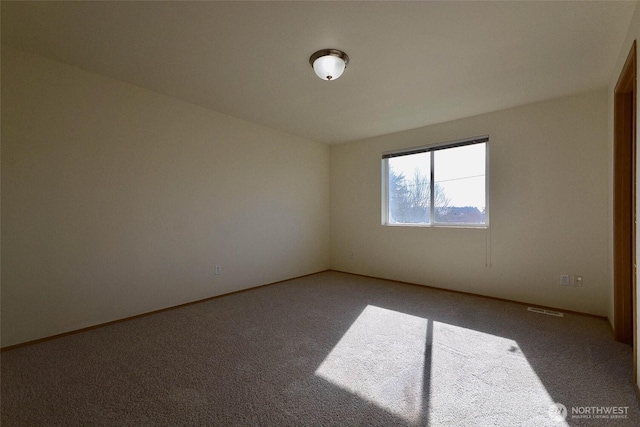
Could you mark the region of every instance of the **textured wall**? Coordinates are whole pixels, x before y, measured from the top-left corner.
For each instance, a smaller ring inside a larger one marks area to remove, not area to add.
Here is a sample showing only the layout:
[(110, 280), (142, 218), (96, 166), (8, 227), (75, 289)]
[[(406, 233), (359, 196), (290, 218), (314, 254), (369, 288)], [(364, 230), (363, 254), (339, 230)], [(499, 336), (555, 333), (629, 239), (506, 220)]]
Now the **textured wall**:
[[(2, 346), (10, 345), (245, 288), (324, 270), (329, 264), (329, 147), (275, 131), (34, 55), (3, 47), (2, 65)], [(222, 275), (214, 276), (214, 265), (222, 266)]]
[[(607, 246), (608, 226), (607, 217), (607, 93), (603, 90), (553, 100), (332, 147), (331, 152), (331, 264), (334, 269), (487, 295), (606, 316), (609, 284)], [(491, 227), (486, 229), (390, 227), (381, 225), (381, 152), (489, 134), (489, 198)], [(559, 286), (560, 274), (576, 274), (584, 276), (584, 288)]]

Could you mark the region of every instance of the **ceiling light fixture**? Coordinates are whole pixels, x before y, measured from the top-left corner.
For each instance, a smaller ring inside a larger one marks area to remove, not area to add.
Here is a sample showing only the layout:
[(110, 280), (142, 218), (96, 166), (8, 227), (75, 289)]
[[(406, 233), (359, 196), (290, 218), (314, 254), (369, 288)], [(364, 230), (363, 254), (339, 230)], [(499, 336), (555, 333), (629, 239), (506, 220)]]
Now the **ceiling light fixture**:
[(309, 59), (309, 61), (315, 72), (318, 77), (324, 80), (330, 81), (339, 78), (343, 73), (349, 61), (349, 57), (345, 52), (335, 49), (323, 49), (314, 53)]

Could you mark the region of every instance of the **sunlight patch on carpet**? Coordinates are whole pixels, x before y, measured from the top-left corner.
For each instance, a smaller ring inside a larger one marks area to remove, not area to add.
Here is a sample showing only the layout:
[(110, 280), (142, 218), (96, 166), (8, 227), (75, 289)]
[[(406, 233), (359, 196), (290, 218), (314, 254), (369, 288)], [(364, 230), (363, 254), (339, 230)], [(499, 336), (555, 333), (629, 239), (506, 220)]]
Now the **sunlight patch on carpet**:
[(555, 403), (518, 344), (515, 340), (375, 306), (368, 305), (362, 312), (314, 373), (334, 385), (365, 400), (413, 425), (426, 423), (436, 425), (546, 425), (567, 426), (566, 421), (550, 419), (549, 410)]
[(418, 422), (422, 414), (423, 388), (425, 353), (428, 319), (369, 305), (363, 311), (317, 369), (315, 374), (344, 390), (354, 394), (411, 423)]
[(554, 401), (528, 361), (517, 342), (511, 339), (453, 325), (439, 322), (433, 322), (433, 345), (429, 397), (429, 423), (458, 425), (470, 424), (490, 425), (497, 422), (507, 425), (568, 425), (563, 420), (553, 423), (549, 415), (549, 409)]

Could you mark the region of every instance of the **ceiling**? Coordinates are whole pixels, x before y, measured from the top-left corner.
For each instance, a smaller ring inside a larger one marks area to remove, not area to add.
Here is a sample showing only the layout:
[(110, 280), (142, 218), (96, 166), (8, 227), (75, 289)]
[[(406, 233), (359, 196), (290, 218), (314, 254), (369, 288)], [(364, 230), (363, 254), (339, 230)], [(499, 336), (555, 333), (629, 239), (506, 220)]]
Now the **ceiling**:
[[(1, 2), (2, 43), (49, 57), (72, 65), (308, 139), (328, 143), (339, 143), (405, 130), (548, 99), (605, 87), (609, 82), (636, 3), (627, 2), (247, 2)], [(331, 82), (318, 80), (308, 62), (309, 55), (322, 48), (339, 48), (350, 55), (350, 63), (342, 78)]]

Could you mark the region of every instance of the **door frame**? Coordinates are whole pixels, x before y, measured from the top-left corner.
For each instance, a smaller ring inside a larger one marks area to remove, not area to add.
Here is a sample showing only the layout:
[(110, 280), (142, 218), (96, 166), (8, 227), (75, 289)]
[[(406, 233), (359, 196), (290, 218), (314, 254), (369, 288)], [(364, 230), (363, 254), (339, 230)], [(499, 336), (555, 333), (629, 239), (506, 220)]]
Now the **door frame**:
[(634, 353), (634, 384), (637, 378), (637, 346), (635, 334), (636, 320), (636, 288), (637, 284), (636, 261), (636, 123), (637, 108), (636, 103), (637, 89), (636, 78), (637, 74), (636, 45), (634, 41), (615, 88), (614, 95), (614, 142), (613, 171), (614, 176), (613, 201), (613, 231), (614, 307), (614, 334), (616, 340), (633, 345)]

